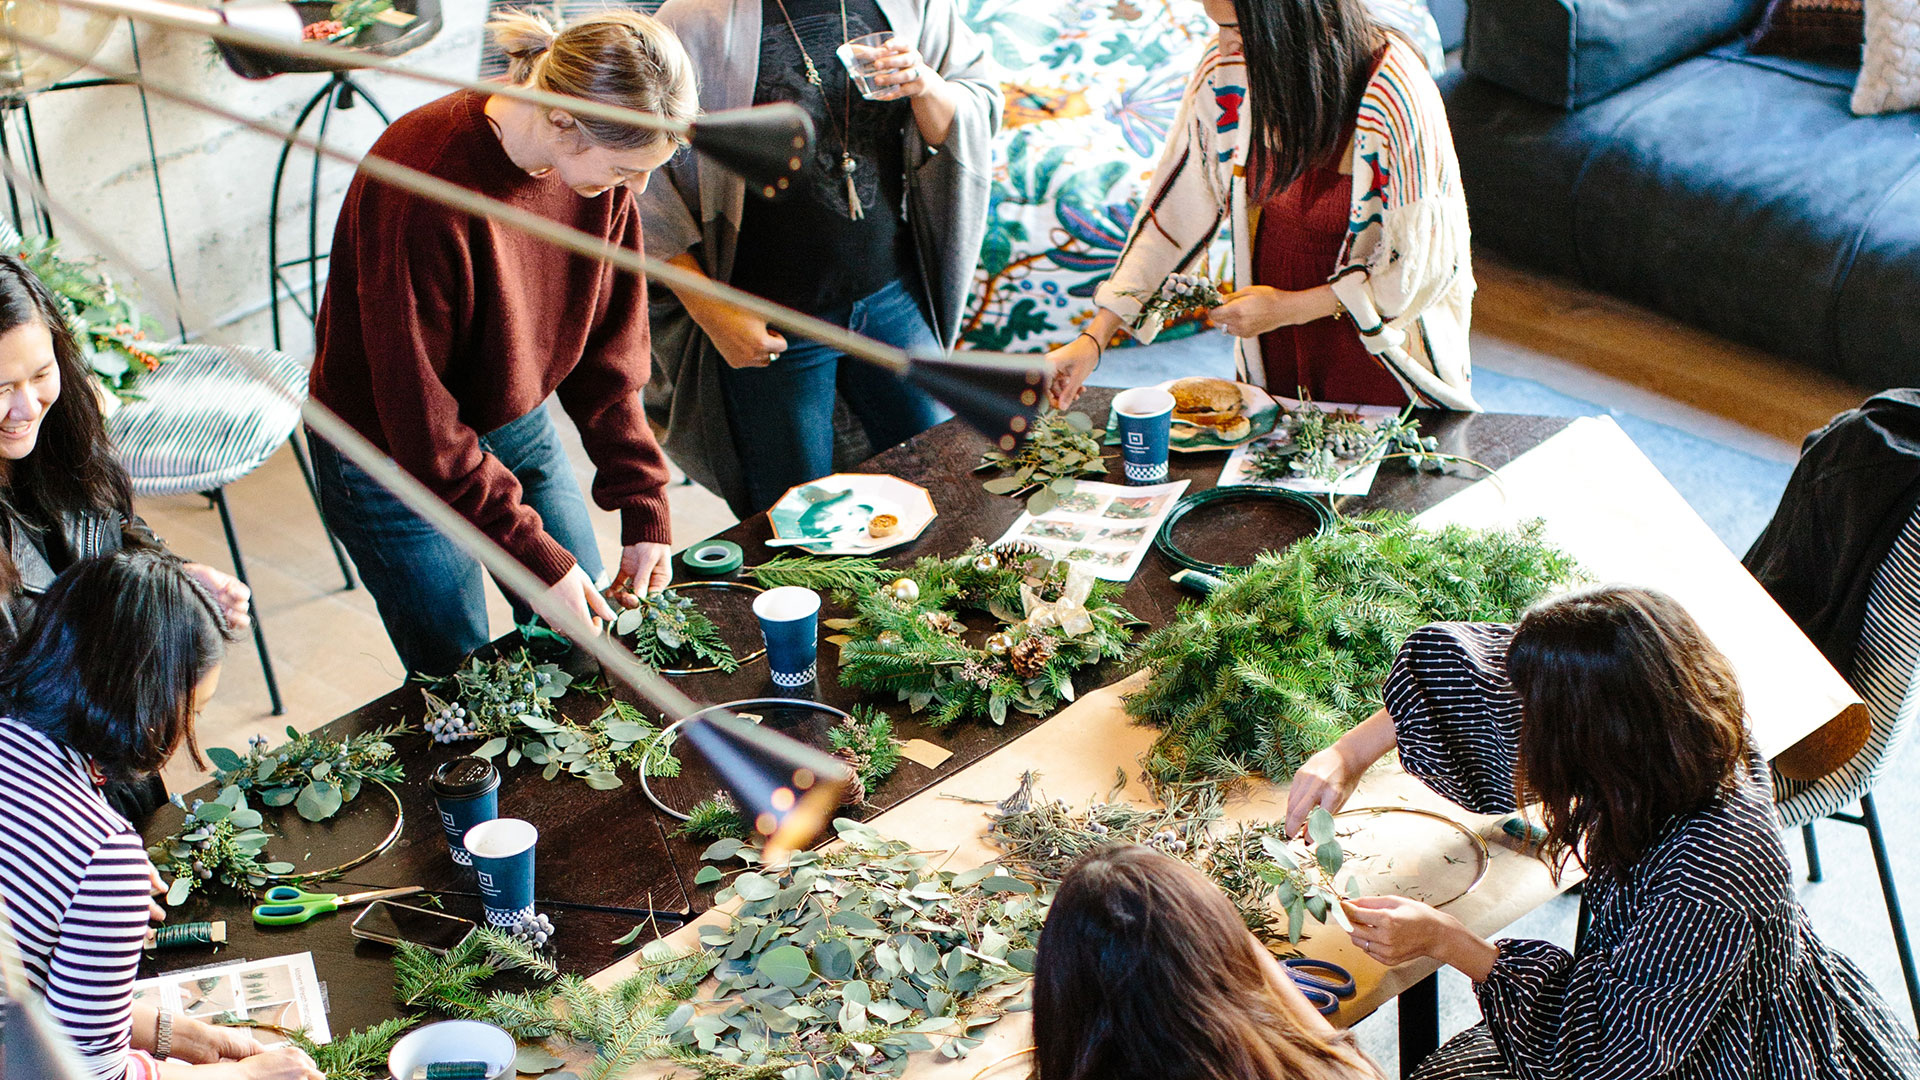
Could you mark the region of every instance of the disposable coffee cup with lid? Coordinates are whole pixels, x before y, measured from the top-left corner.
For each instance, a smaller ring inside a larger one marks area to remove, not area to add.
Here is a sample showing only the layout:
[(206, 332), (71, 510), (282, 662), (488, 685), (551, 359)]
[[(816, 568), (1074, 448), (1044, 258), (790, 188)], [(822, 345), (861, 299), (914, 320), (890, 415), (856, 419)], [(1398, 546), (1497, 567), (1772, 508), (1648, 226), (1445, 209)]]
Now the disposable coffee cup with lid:
[(463, 842), (466, 832), (476, 825), (498, 818), (498, 791), (501, 777), (491, 762), (479, 757), (463, 756), (443, 763), (429, 776), (428, 787), (434, 797), (453, 861), (461, 866), (471, 865), (472, 859)]

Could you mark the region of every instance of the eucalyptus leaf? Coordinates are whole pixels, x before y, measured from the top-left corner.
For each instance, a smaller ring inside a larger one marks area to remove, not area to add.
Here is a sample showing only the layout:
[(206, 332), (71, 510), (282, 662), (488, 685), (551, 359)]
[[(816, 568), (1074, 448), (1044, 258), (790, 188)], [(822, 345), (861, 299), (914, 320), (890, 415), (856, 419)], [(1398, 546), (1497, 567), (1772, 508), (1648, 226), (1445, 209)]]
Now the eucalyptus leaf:
[(331, 782), (317, 781), (303, 788), (295, 801), (295, 808), (303, 819), (316, 822), (325, 820), (338, 812), (342, 804), (341, 790)]
[(733, 886), (736, 893), (744, 900), (751, 902), (772, 899), (780, 890), (774, 881), (759, 873), (747, 872), (735, 879)]
[(169, 906), (178, 906), (185, 903), (194, 885), (194, 880), (187, 876), (179, 876), (171, 884), (166, 895), (166, 901)]
[(814, 976), (805, 951), (793, 945), (780, 945), (762, 953), (755, 965), (755, 970), (760, 976), (777, 985), (792, 988), (802, 986)]
[(520, 1074), (532, 1074), (537, 1075), (549, 1072), (565, 1064), (565, 1060), (538, 1045), (522, 1045), (517, 1051), (513, 1064), (514, 1071)]
[(1336, 825), (1332, 816), (1324, 806), (1317, 806), (1310, 812), (1307, 823), (1308, 834), (1316, 845), (1323, 845), (1335, 840)]

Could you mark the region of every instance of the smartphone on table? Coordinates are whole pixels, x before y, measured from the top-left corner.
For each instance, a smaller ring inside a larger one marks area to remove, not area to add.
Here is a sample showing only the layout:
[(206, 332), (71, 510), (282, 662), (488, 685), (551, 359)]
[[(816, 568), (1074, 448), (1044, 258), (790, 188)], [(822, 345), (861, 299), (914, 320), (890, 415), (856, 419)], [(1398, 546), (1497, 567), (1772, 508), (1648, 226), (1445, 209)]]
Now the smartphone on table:
[(387, 901), (374, 901), (352, 922), (350, 930), (354, 937), (391, 945), (408, 942), (424, 947), (436, 953), (444, 954), (461, 945), (475, 929), (475, 924), (470, 920), (430, 909)]

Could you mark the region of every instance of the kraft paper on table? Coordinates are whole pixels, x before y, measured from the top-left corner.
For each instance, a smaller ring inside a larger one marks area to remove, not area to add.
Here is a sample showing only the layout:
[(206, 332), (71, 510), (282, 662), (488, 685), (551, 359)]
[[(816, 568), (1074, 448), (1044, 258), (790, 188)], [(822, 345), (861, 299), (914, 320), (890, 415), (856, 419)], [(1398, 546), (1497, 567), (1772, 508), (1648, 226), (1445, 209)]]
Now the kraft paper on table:
[[(1583, 418), (1499, 471), (1499, 482), (1483, 481), (1419, 516), (1423, 524), (1511, 525), (1538, 516), (1546, 521), (1546, 538), (1573, 554), (1593, 580), (1642, 584), (1666, 591), (1682, 603), (1732, 661), (1745, 688), (1756, 742), (1771, 757), (1859, 702), (1857, 696), (1620, 429), (1606, 418)], [(999, 751), (871, 820), (880, 833), (944, 855), (932, 861), (957, 871), (994, 862), (998, 853), (983, 837), (989, 807), (1013, 792), (1028, 769), (1039, 772), (1034, 794), (1076, 806), (1110, 795), (1119, 771), (1129, 779), (1120, 797), (1139, 803), (1149, 802), (1137, 765), (1157, 731), (1134, 724), (1124, 711), (1123, 697), (1145, 679), (1141, 673), (1089, 694)], [(1490, 937), (1581, 878), (1575, 868), (1555, 882), (1544, 863), (1497, 840), (1499, 817), (1472, 814), (1442, 798), (1404, 772), (1391, 757), (1367, 773), (1348, 807), (1412, 807), (1438, 811), (1487, 838), (1492, 855), (1486, 877), (1474, 891), (1444, 907), (1476, 932)], [(1354, 947), (1342, 931), (1310, 922), (1299, 951), (1340, 964), (1354, 974), (1359, 990), (1333, 1018), (1351, 1025), (1435, 970), (1431, 961), (1384, 969)], [(917, 1054), (906, 1075), (971, 1080), (982, 1068), (1030, 1045), (1028, 1014), (1017, 1013), (979, 1032), (985, 1042), (960, 1063)], [(1228, 804), (1228, 820), (1262, 822), (1284, 816), (1285, 787), (1254, 782)], [(697, 925), (726, 918), (718, 909), (665, 939), (686, 949), (697, 947)], [(1025, 1058), (989, 1071), (981, 1080), (1005, 1080), (1026, 1074)], [(631, 958), (595, 976), (595, 983), (612, 983), (635, 969)], [(658, 1077), (672, 1071), (664, 1062), (632, 1074)], [(1371, 830), (1374, 836), (1392, 835), (1390, 814)]]

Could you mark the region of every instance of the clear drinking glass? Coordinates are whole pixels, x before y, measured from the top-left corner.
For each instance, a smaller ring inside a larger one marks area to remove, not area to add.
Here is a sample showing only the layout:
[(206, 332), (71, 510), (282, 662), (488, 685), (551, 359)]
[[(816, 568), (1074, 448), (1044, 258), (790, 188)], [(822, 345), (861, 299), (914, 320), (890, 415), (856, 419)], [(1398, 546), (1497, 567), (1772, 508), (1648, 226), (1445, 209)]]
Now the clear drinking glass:
[(864, 97), (872, 99), (893, 89), (889, 86), (877, 85), (873, 80), (884, 71), (875, 65), (886, 46), (897, 37), (893, 32), (880, 32), (851, 39), (836, 48), (836, 54), (851, 76), (857, 88)]

